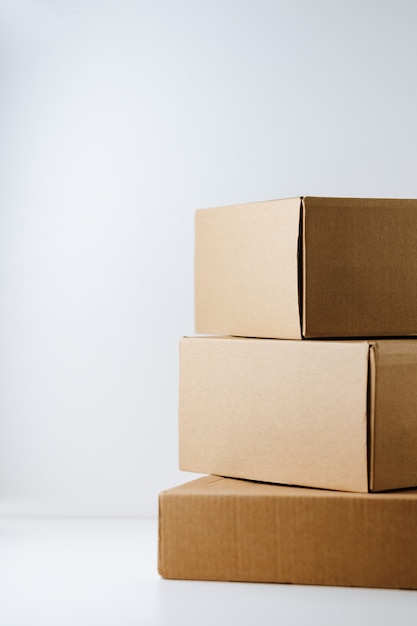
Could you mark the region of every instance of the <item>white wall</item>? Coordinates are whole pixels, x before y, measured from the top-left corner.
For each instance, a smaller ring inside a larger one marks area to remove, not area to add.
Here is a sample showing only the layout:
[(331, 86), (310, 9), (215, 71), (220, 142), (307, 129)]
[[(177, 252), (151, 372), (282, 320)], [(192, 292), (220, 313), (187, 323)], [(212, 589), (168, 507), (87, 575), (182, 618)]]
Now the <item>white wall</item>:
[(177, 348), (180, 335), (193, 333), (193, 213), (195, 208), (305, 194), (364, 196), (417, 197), (416, 156), (417, 134), (416, 39), (417, 3), (412, 0), (285, 0), (0, 0), (0, 513), (155, 515), (158, 491), (192, 477), (177, 471)]

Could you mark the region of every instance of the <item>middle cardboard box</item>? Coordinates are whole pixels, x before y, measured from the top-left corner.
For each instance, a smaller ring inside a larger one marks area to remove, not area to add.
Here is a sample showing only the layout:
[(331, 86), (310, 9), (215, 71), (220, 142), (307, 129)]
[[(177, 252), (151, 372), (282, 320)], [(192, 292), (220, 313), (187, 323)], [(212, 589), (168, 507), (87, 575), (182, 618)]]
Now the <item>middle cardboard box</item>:
[(260, 481), (355, 492), (381, 491), (417, 486), (417, 340), (343, 340), (331, 341), (309, 340), (301, 342), (286, 340), (227, 337), (187, 337), (180, 341), (179, 458), (180, 470)]

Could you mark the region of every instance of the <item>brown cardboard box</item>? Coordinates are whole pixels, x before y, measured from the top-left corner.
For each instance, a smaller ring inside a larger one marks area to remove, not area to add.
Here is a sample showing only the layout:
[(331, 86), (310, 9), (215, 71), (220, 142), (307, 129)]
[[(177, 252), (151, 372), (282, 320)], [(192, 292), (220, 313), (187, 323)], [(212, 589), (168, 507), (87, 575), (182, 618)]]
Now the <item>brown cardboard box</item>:
[(417, 589), (417, 490), (382, 494), (354, 494), (289, 487), (213, 477), (205, 477), (160, 494), (159, 535), (159, 572), (164, 578), (243, 581)]
[(417, 486), (417, 340), (294, 341), (270, 339), (192, 337), (181, 339), (180, 352), (179, 458), (181, 470), (261, 481), (357, 492), (380, 491)]
[(409, 336), (417, 333), (417, 200), (395, 200), (301, 197), (196, 211), (195, 267), (195, 316), (197, 333), (278, 338)]

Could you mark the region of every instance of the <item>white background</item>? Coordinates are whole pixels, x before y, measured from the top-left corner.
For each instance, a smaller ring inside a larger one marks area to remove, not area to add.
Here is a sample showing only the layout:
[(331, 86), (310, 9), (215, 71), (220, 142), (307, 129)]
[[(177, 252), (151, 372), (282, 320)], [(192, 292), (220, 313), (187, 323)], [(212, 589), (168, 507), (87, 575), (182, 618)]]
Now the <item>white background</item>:
[(416, 156), (417, 134), (417, 3), (413, 0), (176, 0), (0, 0), (0, 514), (155, 516), (158, 491), (192, 478), (177, 471), (177, 389), (179, 336), (193, 333), (193, 213), (196, 208), (300, 195), (417, 197)]

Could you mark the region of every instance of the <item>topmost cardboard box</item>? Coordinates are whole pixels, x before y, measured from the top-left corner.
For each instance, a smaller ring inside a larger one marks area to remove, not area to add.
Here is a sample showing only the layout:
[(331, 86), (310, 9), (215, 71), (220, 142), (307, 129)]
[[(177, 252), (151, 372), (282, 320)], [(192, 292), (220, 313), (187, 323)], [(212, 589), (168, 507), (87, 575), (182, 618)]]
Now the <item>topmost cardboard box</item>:
[(417, 200), (299, 197), (288, 199), (201, 210), (196, 211), (195, 272), (195, 298), (196, 332), (255, 337), (298, 339), (328, 337), (367, 337), (408, 336), (417, 334)]

